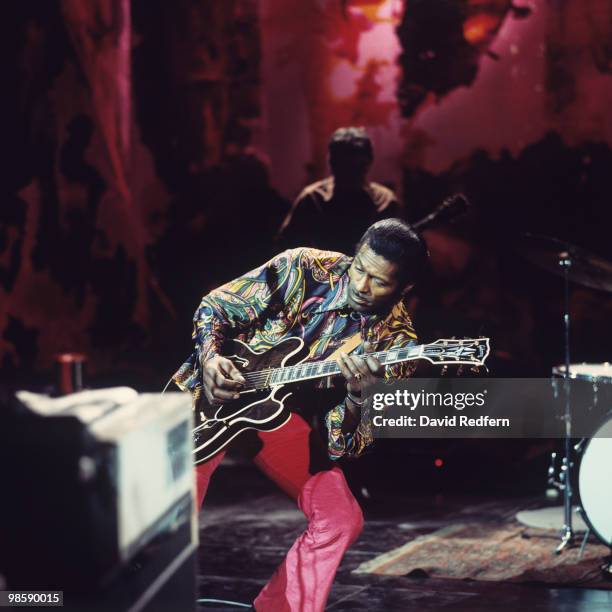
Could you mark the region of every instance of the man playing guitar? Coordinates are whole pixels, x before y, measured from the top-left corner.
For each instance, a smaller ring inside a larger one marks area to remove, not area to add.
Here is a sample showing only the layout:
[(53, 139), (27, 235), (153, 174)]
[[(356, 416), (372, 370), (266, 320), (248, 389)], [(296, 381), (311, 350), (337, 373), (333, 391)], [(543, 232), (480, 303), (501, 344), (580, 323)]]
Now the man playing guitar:
[[(253, 463), (295, 500), (309, 521), (307, 529), (294, 543), (286, 557), (254, 602), (256, 611), (323, 611), (336, 571), (344, 553), (361, 532), (363, 521), (360, 507), (347, 486), (343, 473), (332, 461), (343, 456), (359, 456), (373, 440), (370, 423), (361, 414), (369, 388), (378, 377), (408, 377), (413, 369), (406, 363), (383, 367), (376, 358), (359, 354), (416, 344), (416, 336), (403, 299), (424, 270), (428, 255), (422, 240), (403, 220), (386, 218), (369, 227), (357, 246), (355, 257), (309, 248), (287, 250), (260, 267), (216, 289), (204, 297), (194, 317), (195, 352), (173, 377), (178, 387), (193, 394), (196, 413), (202, 403), (213, 409), (238, 399), (246, 387), (246, 379), (233, 361), (222, 355), (223, 346), (228, 339), (238, 338), (255, 353), (265, 351), (287, 338), (297, 338), (309, 353), (303, 363), (318, 362), (334, 355), (346, 382), (346, 397), (340, 404), (326, 409), (327, 448), (299, 413), (294, 411), (283, 425), (271, 431), (258, 431), (259, 448)], [(211, 475), (222, 460), (224, 449), (196, 465), (198, 504), (203, 502)]]

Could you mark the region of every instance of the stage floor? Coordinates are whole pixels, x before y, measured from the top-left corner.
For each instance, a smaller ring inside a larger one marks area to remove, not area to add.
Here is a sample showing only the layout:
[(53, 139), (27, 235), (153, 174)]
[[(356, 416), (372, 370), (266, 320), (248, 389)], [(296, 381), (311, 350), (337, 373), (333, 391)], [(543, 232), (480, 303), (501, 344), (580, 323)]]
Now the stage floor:
[[(339, 569), (327, 606), (328, 610), (398, 611), (411, 610), (512, 610), (564, 612), (603, 611), (612, 609), (612, 590), (568, 587), (562, 585), (379, 575), (352, 573), (361, 564), (416, 539), (456, 524), (485, 525), (502, 524), (513, 519), (516, 512), (543, 504), (543, 497), (424, 494), (415, 496), (397, 495), (383, 499), (361, 500), (366, 520), (364, 532), (347, 553)], [(280, 562), (296, 537), (304, 530), (305, 520), (290, 498), (279, 491), (250, 465), (230, 464), (221, 466), (215, 475), (204, 508), (200, 514), (199, 591), (201, 597), (250, 603)], [(208, 603), (199, 605), (201, 610), (231, 610), (228, 606)], [(552, 552), (557, 542), (552, 533), (549, 541)]]

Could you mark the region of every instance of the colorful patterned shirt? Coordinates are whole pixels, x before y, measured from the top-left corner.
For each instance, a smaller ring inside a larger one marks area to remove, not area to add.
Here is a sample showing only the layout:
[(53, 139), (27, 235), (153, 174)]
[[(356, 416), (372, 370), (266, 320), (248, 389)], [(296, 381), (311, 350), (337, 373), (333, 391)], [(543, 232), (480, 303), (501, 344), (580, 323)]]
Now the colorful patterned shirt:
[[(255, 351), (268, 349), (286, 336), (296, 336), (304, 340), (309, 352), (305, 362), (322, 360), (329, 356), (349, 338), (359, 331), (363, 340), (369, 341), (377, 352), (416, 343), (416, 336), (403, 299), (398, 301), (384, 318), (376, 314), (364, 315), (350, 310), (347, 303), (349, 280), (348, 270), (353, 259), (340, 253), (309, 248), (298, 248), (285, 251), (258, 268), (214, 290), (203, 298), (194, 316), (193, 338), (196, 350), (172, 377), (181, 389), (192, 393), (197, 401), (202, 392), (202, 375), (201, 364), (219, 353), (226, 338), (236, 338), (246, 343)], [(346, 407), (342, 402), (326, 414), (329, 455), (333, 460), (343, 456), (359, 456), (373, 440), (369, 418), (362, 418), (354, 433), (341, 433)], [(397, 364), (386, 368), (386, 377), (405, 377), (413, 371), (410, 364)], [(363, 352), (360, 344), (353, 354)]]

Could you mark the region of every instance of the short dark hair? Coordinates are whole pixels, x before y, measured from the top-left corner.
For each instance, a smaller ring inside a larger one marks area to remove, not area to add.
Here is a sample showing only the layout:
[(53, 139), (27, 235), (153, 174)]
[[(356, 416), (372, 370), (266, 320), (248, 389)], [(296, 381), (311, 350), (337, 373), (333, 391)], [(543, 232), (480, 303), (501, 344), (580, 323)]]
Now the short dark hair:
[(340, 127), (331, 136), (328, 146), (329, 157), (331, 163), (340, 157), (344, 154), (359, 153), (364, 153), (371, 162), (373, 159), (373, 149), (371, 141), (364, 127)]
[(397, 264), (399, 268), (400, 280), (401, 284), (416, 283), (422, 281), (429, 268), (429, 254), (423, 240), (409, 224), (399, 218), (387, 218), (372, 224), (365, 232), (358, 243), (356, 249), (356, 254), (366, 243), (377, 254), (391, 262)]

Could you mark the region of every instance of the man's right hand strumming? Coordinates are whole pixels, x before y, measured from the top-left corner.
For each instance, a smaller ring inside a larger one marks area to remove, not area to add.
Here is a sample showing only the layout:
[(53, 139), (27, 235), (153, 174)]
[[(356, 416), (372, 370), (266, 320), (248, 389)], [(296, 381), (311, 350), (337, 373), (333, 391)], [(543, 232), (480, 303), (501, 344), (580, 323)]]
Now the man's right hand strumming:
[(206, 398), (210, 405), (219, 406), (226, 402), (240, 397), (238, 392), (244, 385), (246, 381), (232, 361), (225, 357), (217, 355), (203, 363), (203, 387)]

